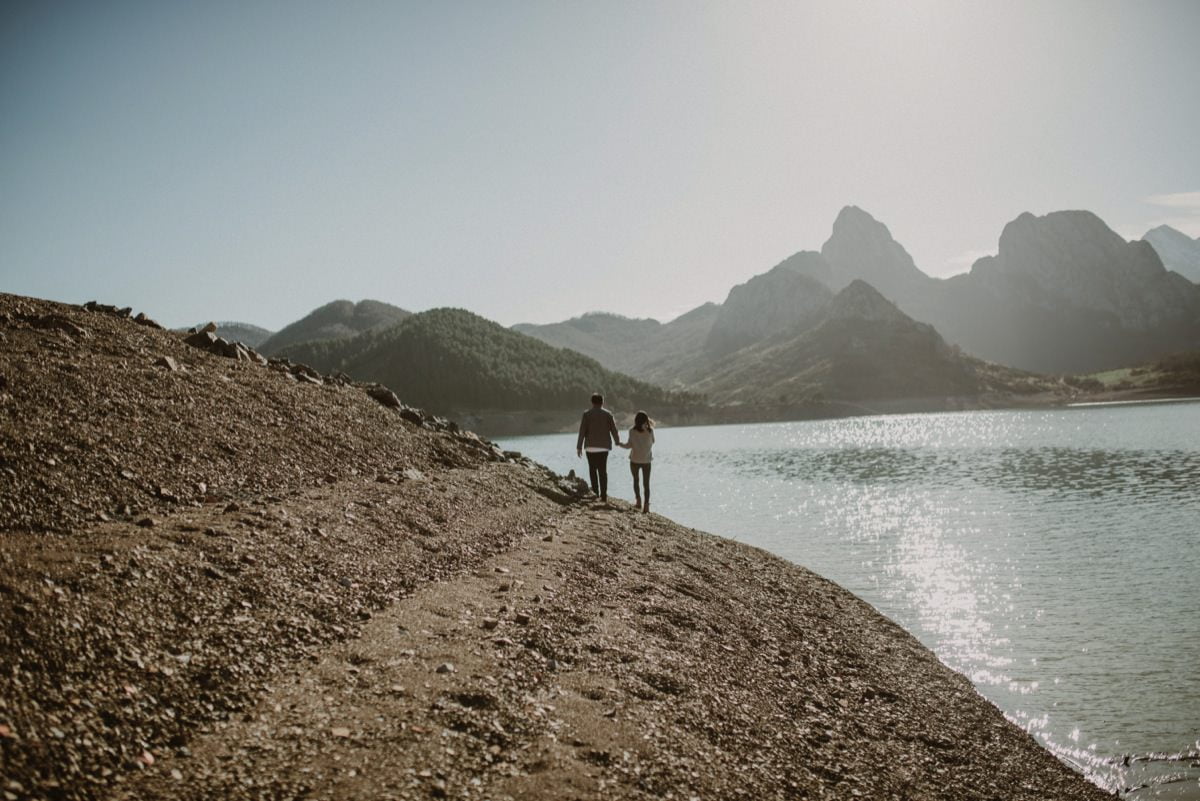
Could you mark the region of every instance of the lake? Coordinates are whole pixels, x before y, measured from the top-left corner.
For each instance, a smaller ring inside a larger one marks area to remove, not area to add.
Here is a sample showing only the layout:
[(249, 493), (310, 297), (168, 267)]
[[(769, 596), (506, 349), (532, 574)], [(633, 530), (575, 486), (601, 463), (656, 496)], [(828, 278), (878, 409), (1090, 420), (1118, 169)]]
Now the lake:
[[(987, 411), (885, 416), (787, 423), (658, 429), (654, 455), (652, 509), (685, 525), (754, 544), (838, 582), (903, 626), (1051, 751), (1108, 790), (1145, 786), (1128, 797), (1200, 799), (1200, 451), (1200, 401), (1013, 411)], [(586, 477), (586, 463), (575, 456), (575, 434), (506, 438), (502, 443), (562, 473), (572, 469)], [(633, 498), (625, 450), (610, 456), (610, 495)]]

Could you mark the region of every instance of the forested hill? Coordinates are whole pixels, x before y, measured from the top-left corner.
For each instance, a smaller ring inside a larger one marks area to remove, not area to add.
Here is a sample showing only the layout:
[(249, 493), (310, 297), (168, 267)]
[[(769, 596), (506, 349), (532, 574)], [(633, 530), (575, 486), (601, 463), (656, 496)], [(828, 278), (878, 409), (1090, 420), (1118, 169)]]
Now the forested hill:
[(304, 317), (288, 325), (256, 346), (259, 351), (266, 355), (274, 355), (287, 348), (301, 343), (349, 338), (369, 330), (385, 328), (411, 315), (407, 310), (379, 301), (367, 299), (356, 303), (346, 300), (337, 300), (315, 309)]
[(407, 403), (425, 407), (440, 413), (459, 413), (480, 410), (556, 410), (586, 406), (588, 396), (597, 389), (605, 394), (607, 404), (613, 407), (658, 409), (696, 404), (697, 396), (663, 389), (602, 367), (597, 361), (572, 350), (556, 348), (461, 309), (442, 308), (416, 314), (387, 329), (366, 332), (350, 339), (300, 344), (279, 354), (326, 372), (342, 371), (358, 381), (377, 381), (392, 389)]

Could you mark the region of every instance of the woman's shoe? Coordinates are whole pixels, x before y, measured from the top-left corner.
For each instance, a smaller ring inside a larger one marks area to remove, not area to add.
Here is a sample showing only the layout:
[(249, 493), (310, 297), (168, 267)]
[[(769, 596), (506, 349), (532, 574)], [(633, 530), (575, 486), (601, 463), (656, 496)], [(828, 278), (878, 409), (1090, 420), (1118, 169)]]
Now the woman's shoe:
[(642, 507), (642, 501), (640, 496), (635, 496), (634, 506), (640, 511)]

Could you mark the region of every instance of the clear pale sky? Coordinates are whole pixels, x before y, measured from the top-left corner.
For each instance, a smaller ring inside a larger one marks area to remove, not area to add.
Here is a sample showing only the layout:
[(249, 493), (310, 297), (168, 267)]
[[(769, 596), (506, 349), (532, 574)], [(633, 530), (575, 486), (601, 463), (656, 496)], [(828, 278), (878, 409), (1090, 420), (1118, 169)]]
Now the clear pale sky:
[(972, 2), (394, 2), (69, 2), (10, 0), (0, 5), (0, 290), (74, 302), (96, 299), (144, 310), (167, 325), (237, 319), (276, 329), (331, 299), (377, 298), (415, 311), (442, 305), (465, 307), (503, 323), (556, 321), (593, 309), (669, 320), (802, 249), (819, 249), (840, 207), (855, 203), (886, 223), (924, 271), (941, 276), (967, 269), (975, 256), (993, 251), (1003, 225), (1023, 211), (1090, 208), (1129, 239), (1164, 221), (1200, 236), (1200, 2), (1068, 0)]

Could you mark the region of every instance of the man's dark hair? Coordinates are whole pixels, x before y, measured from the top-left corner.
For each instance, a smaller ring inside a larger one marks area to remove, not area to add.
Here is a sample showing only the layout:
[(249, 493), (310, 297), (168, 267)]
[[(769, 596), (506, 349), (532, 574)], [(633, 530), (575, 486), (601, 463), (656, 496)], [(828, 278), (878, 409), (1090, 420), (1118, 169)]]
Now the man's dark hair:
[(603, 395), (597, 392), (591, 396), (591, 401), (593, 405), (603, 405)]

